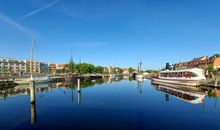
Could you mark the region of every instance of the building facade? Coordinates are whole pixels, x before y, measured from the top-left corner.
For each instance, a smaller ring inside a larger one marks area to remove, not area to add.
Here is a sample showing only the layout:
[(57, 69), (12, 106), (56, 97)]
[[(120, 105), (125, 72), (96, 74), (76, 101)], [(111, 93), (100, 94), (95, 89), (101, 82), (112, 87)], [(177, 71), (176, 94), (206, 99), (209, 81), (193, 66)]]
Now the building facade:
[(198, 68), (205, 69), (210, 65), (214, 67), (215, 69), (220, 68), (220, 55), (216, 54), (214, 55), (213, 56), (209, 58), (208, 56), (198, 57), (200, 58), (195, 58), (190, 61), (177, 63), (178, 64), (174, 64), (175, 69), (179, 70), (180, 69)]
[(129, 68), (121, 68), (122, 70), (122, 74), (125, 75), (129, 75)]
[(35, 75), (39, 75), (45, 71), (45, 68), (48, 68), (48, 64), (46, 63), (42, 63), (37, 61), (33, 61), (32, 67), (31, 66), (31, 60), (21, 60), (10, 58), (0, 58), (0, 74), (1, 78), (9, 78), (16, 77), (29, 76), (31, 72), (31, 70), (33, 67), (33, 72)]
[(113, 72), (114, 68), (113, 70), (113, 67), (109, 66), (108, 67), (104, 67), (104, 73), (105, 73), (109, 74)]
[(68, 64), (56, 64), (56, 71), (60, 73), (66, 73), (68, 70)]

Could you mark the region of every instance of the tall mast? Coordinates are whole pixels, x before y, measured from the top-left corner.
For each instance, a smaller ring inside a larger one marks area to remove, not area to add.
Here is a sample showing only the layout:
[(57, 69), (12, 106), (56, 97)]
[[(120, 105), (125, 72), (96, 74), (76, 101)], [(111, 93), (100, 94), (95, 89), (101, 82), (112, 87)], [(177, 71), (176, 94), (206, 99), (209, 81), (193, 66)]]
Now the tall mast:
[(32, 44), (31, 57), (31, 81), (33, 81), (33, 68), (34, 54), (34, 39), (32, 39)]
[(139, 67), (141, 73), (142, 69), (142, 61), (140, 59), (140, 69)]

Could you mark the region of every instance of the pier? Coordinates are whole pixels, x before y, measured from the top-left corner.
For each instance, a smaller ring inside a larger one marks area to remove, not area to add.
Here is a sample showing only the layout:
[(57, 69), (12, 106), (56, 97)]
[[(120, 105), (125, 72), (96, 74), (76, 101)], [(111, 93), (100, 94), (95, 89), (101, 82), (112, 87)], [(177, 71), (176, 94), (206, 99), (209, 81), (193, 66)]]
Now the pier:
[(220, 87), (220, 76), (218, 75), (214, 77), (215, 78), (204, 80), (206, 81), (201, 81), (200, 84), (201, 86), (205, 86), (216, 87)]
[(57, 76), (55, 77), (50, 77), (52, 78), (52, 82), (65, 82), (65, 77)]
[(13, 80), (9, 79), (7, 80), (0, 80), (0, 87), (9, 86), (7, 87), (14, 86), (15, 86), (15, 84)]

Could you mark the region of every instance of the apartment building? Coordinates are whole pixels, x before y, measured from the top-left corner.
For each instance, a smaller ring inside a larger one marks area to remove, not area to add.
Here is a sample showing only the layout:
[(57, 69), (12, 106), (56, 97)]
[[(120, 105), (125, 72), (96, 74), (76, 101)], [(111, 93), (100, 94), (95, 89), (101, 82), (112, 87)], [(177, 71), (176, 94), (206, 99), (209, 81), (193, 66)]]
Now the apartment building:
[(217, 69), (218, 68), (220, 68), (220, 55), (218, 54), (213, 55), (212, 57), (204, 56), (196, 58), (194, 58), (190, 61), (177, 63), (178, 64), (174, 64), (176, 70), (177, 69), (181, 69), (196, 68), (206, 69), (208, 65), (209, 66), (210, 65)]
[(33, 67), (33, 73), (36, 74), (40, 74), (44, 72), (46, 67), (47, 69), (49, 64), (36, 61), (33, 61), (32, 68), (31, 65), (32, 60), (21, 60), (10, 58), (0, 58), (0, 77), (3, 78), (7, 78), (15, 76), (23, 76), (30, 75), (31, 71), (31, 67), (32, 69)]

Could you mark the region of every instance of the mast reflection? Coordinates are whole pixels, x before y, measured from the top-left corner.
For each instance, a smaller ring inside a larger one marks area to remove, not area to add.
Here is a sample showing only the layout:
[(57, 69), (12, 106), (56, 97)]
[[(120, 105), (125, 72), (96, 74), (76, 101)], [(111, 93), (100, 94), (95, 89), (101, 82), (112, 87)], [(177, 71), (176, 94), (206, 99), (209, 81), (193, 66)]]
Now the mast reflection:
[(169, 95), (167, 94), (165, 94), (165, 101), (168, 102), (169, 100)]
[(81, 93), (82, 92), (78, 91), (78, 105), (82, 104), (81, 103)]
[(138, 79), (136, 80), (137, 84), (137, 90), (138, 94), (142, 95), (140, 94), (142, 94), (142, 89), (143, 79)]

